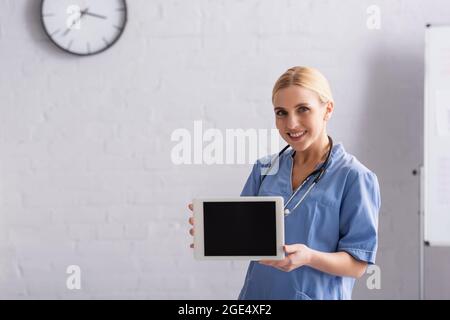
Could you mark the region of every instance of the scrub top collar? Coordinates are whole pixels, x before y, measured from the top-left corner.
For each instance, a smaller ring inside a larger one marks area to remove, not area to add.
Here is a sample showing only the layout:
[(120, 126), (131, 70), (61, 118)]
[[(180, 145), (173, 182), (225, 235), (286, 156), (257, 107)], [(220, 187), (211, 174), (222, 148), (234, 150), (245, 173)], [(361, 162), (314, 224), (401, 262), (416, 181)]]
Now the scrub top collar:
[[(328, 166), (331, 166), (334, 161), (339, 158), (346, 153), (343, 145), (342, 142), (339, 142), (334, 144), (332, 149), (331, 152)], [(293, 161), (295, 154), (296, 151), (291, 147), (290, 152), (290, 161), (294, 162)], [(324, 162), (320, 162), (315, 168), (316, 169), (318, 169), (323, 163)]]

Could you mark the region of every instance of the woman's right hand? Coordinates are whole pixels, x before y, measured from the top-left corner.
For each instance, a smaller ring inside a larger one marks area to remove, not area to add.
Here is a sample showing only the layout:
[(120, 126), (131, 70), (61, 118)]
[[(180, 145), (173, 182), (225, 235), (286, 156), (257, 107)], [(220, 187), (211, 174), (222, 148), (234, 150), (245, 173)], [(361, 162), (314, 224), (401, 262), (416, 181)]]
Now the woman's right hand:
[[(192, 225), (192, 227), (189, 231), (190, 235), (193, 236), (194, 236), (194, 219), (193, 215), (191, 215), (188, 220), (190, 225)], [(191, 202), (188, 206), (188, 207), (191, 211), (193, 214), (193, 205)], [(191, 243), (190, 246), (192, 248), (194, 248), (194, 243)]]

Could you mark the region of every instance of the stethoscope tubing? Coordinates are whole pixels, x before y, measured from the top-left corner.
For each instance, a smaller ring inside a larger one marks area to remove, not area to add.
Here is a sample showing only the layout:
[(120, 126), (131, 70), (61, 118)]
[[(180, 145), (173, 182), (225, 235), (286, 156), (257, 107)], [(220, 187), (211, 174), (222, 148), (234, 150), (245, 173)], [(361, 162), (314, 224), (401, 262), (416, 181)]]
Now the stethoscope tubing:
[[(330, 149), (328, 152), (327, 157), (325, 161), (319, 169), (317, 169), (308, 175), (301, 185), (297, 188), (287, 201), (284, 206), (284, 213), (286, 217), (288, 215), (292, 212), (300, 205), (312, 189), (319, 181), (322, 177), (325, 172), (327, 165), (328, 167), (329, 160), (333, 146), (333, 142), (332, 137), (328, 136), (330, 143)], [(287, 209), (288, 205), (298, 192), (309, 179), (318, 173), (319, 173), (315, 178), (313, 182), (309, 187), (302, 197), (297, 203), (292, 210)], [(261, 186), (265, 178), (269, 173), (272, 168), (275, 161), (279, 159), (284, 152), (291, 146), (288, 145), (282, 149), (271, 163), (269, 168), (263, 176), (260, 185)]]

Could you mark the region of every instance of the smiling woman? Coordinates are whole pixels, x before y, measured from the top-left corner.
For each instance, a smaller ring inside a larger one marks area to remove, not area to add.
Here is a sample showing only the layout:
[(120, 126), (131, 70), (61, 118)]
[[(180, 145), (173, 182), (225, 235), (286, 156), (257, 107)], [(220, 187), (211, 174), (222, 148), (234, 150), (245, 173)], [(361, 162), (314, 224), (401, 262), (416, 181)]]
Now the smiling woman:
[(330, 147), (328, 136), (326, 132), (326, 125), (332, 114), (334, 108), (334, 104), (329, 84), (325, 77), (317, 69), (302, 67), (296, 67), (290, 69), (281, 76), (275, 84), (272, 95), (272, 99), (276, 120), (276, 126), (284, 140), (294, 149), (298, 151), (295, 155), (295, 164), (293, 170), (292, 185), (293, 189), (297, 188), (303, 180), (307, 177), (308, 173), (313, 171), (317, 163), (323, 161)]
[[(334, 103), (328, 82), (320, 72), (313, 68), (299, 67), (295, 67), (290, 69), (279, 78), (274, 87), (272, 95), (272, 100), (276, 117), (276, 124), (282, 136), (292, 147), (296, 146), (296, 150), (300, 149), (302, 151), (307, 150), (312, 143), (320, 138), (325, 146), (328, 142), (326, 131), (326, 123), (332, 114)], [(305, 162), (309, 159), (301, 159)], [(309, 155), (308, 151), (304, 155)]]
[[(317, 69), (296, 66), (286, 71), (275, 83), (272, 100), (274, 107), (276, 125), (282, 138), (287, 142), (291, 150), (284, 149), (271, 157), (278, 162), (278, 170), (271, 174), (265, 169), (266, 157), (256, 161), (240, 196), (280, 196), (284, 198), (285, 220), (285, 260), (251, 261), (239, 298), (255, 300), (268, 299), (350, 299), (355, 280), (365, 272), (367, 265), (375, 263), (378, 239), (378, 215), (381, 204), (379, 187), (376, 175), (362, 164), (352, 155), (346, 152), (342, 143), (333, 144), (333, 140), (327, 135), (326, 126), (334, 110), (334, 103), (328, 81)], [(193, 226), (195, 221), (191, 217), (188, 222)], [(189, 232), (194, 235), (194, 228)]]
[[(244, 299), (350, 299), (355, 279), (363, 274), (368, 264), (376, 263), (378, 215), (381, 203), (379, 187), (376, 175), (359, 162), (356, 158), (345, 151), (342, 142), (334, 145), (327, 133), (326, 126), (334, 110), (334, 102), (328, 81), (318, 70), (306, 67), (295, 67), (286, 71), (275, 83), (272, 100), (274, 107), (276, 125), (282, 138), (290, 145), (291, 150), (278, 155), (279, 167), (277, 174), (261, 177), (262, 162), (257, 160), (240, 196), (260, 196), (275, 195), (284, 197), (285, 209), (289, 214), (285, 216), (285, 246), (286, 258), (282, 260), (251, 262), (239, 298)], [(324, 166), (324, 171), (316, 174), (317, 168)]]

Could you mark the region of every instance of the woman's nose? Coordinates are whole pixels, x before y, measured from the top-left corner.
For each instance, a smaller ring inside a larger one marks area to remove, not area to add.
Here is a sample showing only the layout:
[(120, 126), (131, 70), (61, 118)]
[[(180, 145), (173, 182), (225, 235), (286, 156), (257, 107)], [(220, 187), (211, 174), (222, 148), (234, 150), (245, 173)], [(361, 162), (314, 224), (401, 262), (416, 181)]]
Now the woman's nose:
[(291, 130), (295, 129), (299, 127), (299, 123), (298, 119), (294, 116), (293, 117), (292, 115), (287, 118), (287, 124), (286, 122), (287, 129)]

